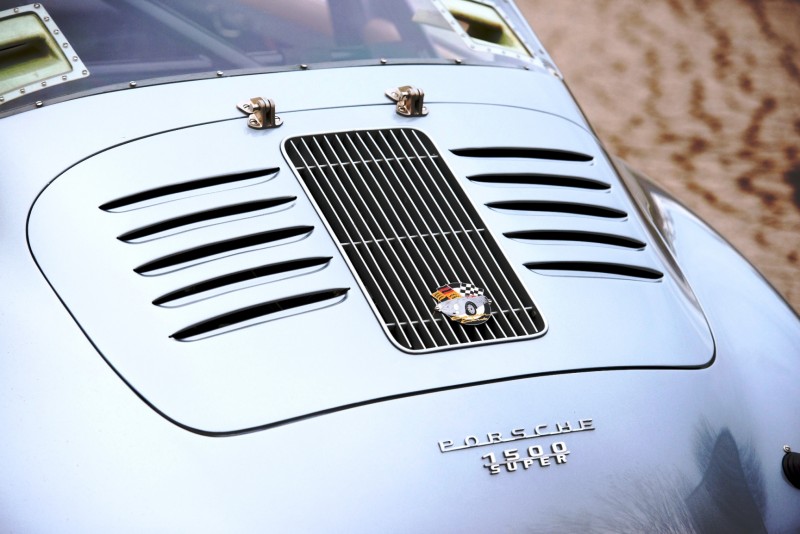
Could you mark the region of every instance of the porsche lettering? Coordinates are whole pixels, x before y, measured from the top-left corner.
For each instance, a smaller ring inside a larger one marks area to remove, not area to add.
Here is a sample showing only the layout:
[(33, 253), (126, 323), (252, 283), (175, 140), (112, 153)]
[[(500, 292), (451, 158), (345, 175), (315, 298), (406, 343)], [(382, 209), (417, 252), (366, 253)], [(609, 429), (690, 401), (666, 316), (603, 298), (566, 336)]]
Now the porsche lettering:
[(593, 419), (589, 418), (578, 420), (576, 425), (569, 421), (552, 424), (539, 424), (527, 429), (523, 427), (512, 429), (506, 438), (502, 432), (488, 432), (484, 441), (482, 437), (474, 435), (466, 436), (461, 444), (457, 444), (454, 440), (443, 440), (438, 442), (439, 449), (442, 453), (522, 440), (547, 437), (570, 433), (589, 431), (595, 430)]

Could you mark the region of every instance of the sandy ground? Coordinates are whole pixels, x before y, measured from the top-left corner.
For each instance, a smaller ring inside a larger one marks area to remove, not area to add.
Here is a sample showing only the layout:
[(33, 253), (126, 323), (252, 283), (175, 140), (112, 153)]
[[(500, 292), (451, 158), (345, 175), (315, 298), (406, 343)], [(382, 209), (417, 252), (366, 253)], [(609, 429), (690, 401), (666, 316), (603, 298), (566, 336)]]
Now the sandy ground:
[(731, 241), (770, 281), (795, 309), (800, 312), (800, 0), (517, 0), (520, 7), (556, 63), (607, 148), (628, 161), (682, 201)]

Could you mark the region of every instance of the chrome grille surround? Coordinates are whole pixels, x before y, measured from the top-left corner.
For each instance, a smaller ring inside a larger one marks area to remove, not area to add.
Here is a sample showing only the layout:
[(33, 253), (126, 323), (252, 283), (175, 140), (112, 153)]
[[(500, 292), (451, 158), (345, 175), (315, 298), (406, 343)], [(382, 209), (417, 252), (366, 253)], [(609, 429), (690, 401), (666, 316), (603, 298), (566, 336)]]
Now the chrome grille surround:
[[(401, 350), (417, 353), (481, 344), (535, 338), (546, 333), (546, 323), (454, 175), (429, 136), (411, 127), (302, 135), (285, 139), (282, 150), (303, 187), (337, 243), (389, 338)], [(493, 304), (492, 320), (478, 326), (463, 326), (435, 312), (431, 293), (443, 284), (453, 280), (465, 280), (485, 289)]]

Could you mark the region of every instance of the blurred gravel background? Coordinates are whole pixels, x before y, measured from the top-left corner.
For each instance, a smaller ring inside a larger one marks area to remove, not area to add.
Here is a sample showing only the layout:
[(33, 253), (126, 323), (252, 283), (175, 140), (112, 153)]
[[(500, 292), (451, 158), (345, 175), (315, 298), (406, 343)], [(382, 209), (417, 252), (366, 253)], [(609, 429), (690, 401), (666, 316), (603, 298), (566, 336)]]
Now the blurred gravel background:
[(562, 72), (570, 87), (607, 148), (626, 160), (681, 200), (734, 244), (780, 291), (796, 311), (800, 311), (800, 0), (518, 0), (518, 4)]

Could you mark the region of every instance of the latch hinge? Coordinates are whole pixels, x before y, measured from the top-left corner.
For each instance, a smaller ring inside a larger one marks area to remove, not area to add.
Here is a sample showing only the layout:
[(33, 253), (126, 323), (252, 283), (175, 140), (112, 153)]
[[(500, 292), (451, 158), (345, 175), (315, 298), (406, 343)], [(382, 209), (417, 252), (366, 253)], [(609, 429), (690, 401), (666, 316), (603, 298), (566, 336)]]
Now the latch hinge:
[(266, 129), (278, 127), (282, 125), (282, 119), (275, 114), (275, 104), (273, 100), (256, 97), (238, 104), (236, 108), (248, 115), (248, 126), (255, 129)]
[(386, 96), (397, 103), (396, 112), (401, 115), (411, 117), (420, 116), (424, 116), (428, 114), (428, 110), (424, 105), (424, 90), (408, 86), (401, 86), (401, 87), (390, 89), (385, 92)]

